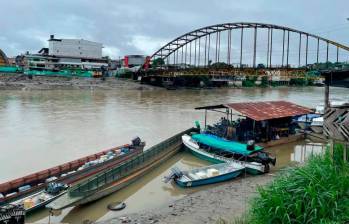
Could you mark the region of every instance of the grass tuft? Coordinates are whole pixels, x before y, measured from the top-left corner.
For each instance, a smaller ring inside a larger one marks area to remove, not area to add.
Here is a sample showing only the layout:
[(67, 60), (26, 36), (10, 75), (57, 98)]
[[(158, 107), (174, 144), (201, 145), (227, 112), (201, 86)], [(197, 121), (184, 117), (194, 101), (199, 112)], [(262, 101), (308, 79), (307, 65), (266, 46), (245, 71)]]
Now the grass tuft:
[(264, 187), (258, 188), (259, 196), (252, 201), (250, 210), (248, 223), (262, 224), (267, 223), (274, 224), (272, 223), (312, 224), (319, 223), (323, 224), (332, 223), (344, 223), (349, 220), (349, 172), (348, 163), (344, 161), (342, 156), (343, 148), (338, 144), (335, 149), (335, 154), (333, 158), (328, 154), (317, 156), (312, 156), (304, 166), (291, 168), (282, 175), (277, 178), (270, 184)]

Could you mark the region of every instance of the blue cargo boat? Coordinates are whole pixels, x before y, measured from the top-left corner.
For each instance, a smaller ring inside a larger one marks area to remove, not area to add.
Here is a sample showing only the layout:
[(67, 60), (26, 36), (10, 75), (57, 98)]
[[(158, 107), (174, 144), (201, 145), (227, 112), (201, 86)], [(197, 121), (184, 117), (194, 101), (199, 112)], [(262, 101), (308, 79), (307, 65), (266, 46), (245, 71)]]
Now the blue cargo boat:
[(173, 179), (179, 186), (184, 187), (193, 187), (210, 184), (226, 181), (233, 179), (240, 175), (245, 169), (242, 165), (235, 163), (220, 163), (222, 164), (217, 164), (204, 167), (198, 168), (188, 171), (181, 171), (177, 169), (172, 170), (173, 174)]

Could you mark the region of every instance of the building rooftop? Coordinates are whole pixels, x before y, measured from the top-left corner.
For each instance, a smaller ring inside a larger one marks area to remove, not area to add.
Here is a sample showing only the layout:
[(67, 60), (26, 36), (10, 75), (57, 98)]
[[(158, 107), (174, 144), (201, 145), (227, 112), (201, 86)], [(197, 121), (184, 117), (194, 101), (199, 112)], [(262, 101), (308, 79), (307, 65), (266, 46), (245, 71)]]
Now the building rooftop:
[(77, 38), (73, 39), (75, 38), (55, 38), (55, 37), (54, 35), (50, 35), (50, 39), (47, 40), (50, 41), (60, 41), (58, 42), (65, 40), (69, 40), (67, 41), (72, 40), (77, 40), (93, 43), (98, 44), (102, 44), (102, 43), (94, 41), (87, 40), (80, 38), (82, 39)]

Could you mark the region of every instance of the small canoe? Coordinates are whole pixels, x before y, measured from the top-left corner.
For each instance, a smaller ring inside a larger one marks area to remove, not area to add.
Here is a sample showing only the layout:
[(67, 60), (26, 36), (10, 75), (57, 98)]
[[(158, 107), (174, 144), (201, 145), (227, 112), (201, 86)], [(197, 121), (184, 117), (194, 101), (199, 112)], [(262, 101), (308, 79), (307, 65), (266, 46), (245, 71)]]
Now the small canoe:
[(177, 174), (174, 178), (174, 180), (179, 186), (184, 187), (194, 187), (204, 185), (217, 183), (230, 180), (235, 178), (241, 174), (245, 169), (242, 165), (234, 163), (220, 163), (222, 164), (217, 164), (199, 168), (187, 171), (183, 171), (177, 172)]

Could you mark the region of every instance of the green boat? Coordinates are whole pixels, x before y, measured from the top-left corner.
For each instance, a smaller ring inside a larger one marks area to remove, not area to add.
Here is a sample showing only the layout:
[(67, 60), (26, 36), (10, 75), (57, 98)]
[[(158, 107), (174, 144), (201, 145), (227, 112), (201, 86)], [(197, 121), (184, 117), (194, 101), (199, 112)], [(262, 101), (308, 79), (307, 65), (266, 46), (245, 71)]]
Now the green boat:
[(183, 135), (182, 138), (183, 143), (190, 151), (194, 155), (201, 159), (215, 163), (233, 162), (241, 164), (245, 167), (248, 173), (253, 174), (258, 174), (265, 173), (269, 172), (269, 163), (274, 165), (276, 161), (274, 158), (270, 158), (267, 153), (263, 152), (263, 148), (259, 146), (253, 146), (253, 149), (250, 149), (252, 146), (238, 142), (230, 141), (224, 139), (213, 135), (207, 134), (193, 134), (192, 136), (188, 135)]

